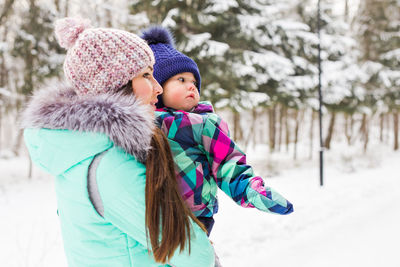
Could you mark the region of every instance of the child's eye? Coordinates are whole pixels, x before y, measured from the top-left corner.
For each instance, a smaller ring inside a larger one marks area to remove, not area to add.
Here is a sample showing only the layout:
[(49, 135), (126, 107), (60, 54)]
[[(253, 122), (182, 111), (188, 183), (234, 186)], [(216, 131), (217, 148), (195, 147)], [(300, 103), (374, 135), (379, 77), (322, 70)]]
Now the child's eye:
[(193, 83), (197, 88), (198, 86), (198, 85), (197, 81), (193, 81)]
[(185, 79), (183, 77), (179, 77), (178, 80), (182, 82), (185, 82)]

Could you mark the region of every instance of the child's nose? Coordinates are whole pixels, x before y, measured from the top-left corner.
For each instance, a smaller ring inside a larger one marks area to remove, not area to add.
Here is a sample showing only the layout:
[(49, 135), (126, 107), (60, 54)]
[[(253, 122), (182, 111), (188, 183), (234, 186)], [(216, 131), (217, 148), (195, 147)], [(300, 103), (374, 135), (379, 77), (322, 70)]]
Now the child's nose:
[(192, 91), (197, 89), (195, 85), (193, 83), (189, 83), (189, 90)]

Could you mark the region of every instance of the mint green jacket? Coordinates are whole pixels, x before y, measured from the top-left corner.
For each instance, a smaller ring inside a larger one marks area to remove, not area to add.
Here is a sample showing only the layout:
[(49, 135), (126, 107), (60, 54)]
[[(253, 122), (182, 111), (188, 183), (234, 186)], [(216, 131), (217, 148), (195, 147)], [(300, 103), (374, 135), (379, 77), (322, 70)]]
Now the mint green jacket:
[[(79, 98), (68, 88), (63, 90), (41, 91), (34, 96), (24, 114), (24, 135), (26, 144), (33, 162), (54, 176), (58, 210), (66, 256), (69, 266), (78, 267), (88, 266), (105, 267), (133, 266), (137, 267), (164, 266), (155, 262), (150, 251), (151, 247), (146, 237), (145, 216), (145, 167), (142, 163), (149, 148), (152, 129), (152, 119), (145, 117), (148, 111), (137, 103), (133, 97), (99, 96)], [(181, 252), (177, 250), (167, 266), (197, 266), (201, 267), (214, 266), (214, 252), (207, 236), (196, 224), (192, 223), (191, 253), (187, 247)], [(96, 176), (98, 189), (104, 209), (104, 218), (98, 214), (89, 198), (87, 183), (88, 169), (94, 156), (106, 150), (97, 168)]]

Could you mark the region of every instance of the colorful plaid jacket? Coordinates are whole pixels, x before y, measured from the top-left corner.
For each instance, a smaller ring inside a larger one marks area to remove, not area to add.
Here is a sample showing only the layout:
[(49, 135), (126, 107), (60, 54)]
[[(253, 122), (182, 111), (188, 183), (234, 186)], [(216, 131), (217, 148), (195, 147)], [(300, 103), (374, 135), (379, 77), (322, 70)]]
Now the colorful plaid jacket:
[(214, 113), (211, 104), (207, 102), (202, 102), (191, 112), (186, 112), (165, 107), (156, 111), (156, 121), (158, 125), (166, 135), (169, 141), (174, 158), (176, 175), (177, 175), (183, 197), (186, 202), (196, 216), (212, 217), (218, 210), (217, 191), (218, 187), (237, 203), (243, 207), (254, 207), (262, 211), (283, 214), (287, 214), (293, 211), (292, 204), (271, 188), (265, 186), (261, 177), (255, 176), (251, 167), (246, 162), (246, 156), (229, 136), (228, 126), (219, 116)]

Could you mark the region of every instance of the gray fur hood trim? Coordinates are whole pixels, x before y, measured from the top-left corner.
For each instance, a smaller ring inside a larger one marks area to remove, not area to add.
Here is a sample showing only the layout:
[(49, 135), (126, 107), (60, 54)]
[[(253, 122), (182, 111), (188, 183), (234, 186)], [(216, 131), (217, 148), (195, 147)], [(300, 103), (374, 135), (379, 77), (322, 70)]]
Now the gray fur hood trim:
[(22, 115), (22, 128), (31, 128), (66, 129), (76, 131), (102, 133), (108, 136), (115, 145), (120, 147), (130, 154), (134, 156), (141, 162), (145, 162), (146, 156), (149, 149), (154, 127), (154, 120), (150, 113), (150, 107), (141, 104), (133, 95), (129, 96), (118, 94), (103, 94), (92, 96), (78, 96), (71, 87), (63, 86), (56, 88), (48, 88), (36, 91)]

